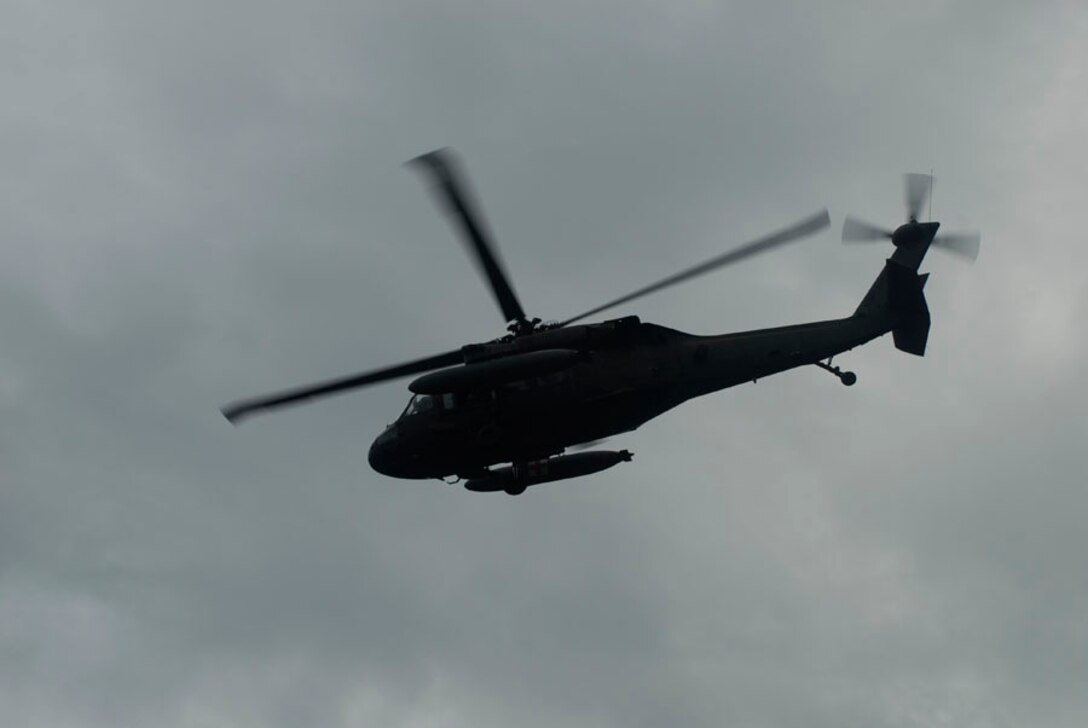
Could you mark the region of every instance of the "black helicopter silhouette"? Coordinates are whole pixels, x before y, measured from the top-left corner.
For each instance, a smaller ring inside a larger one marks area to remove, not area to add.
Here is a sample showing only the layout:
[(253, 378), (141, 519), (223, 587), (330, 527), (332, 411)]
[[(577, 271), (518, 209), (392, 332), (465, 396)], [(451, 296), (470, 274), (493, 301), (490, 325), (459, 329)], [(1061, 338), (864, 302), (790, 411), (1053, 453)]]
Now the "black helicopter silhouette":
[(232, 423), (247, 415), (413, 374), (424, 374), (408, 384), (413, 396), (400, 417), (377, 437), (369, 451), (369, 465), (378, 472), (396, 478), (455, 478), (472, 491), (519, 494), (529, 486), (598, 472), (632, 459), (628, 450), (571, 452), (565, 450), (634, 429), (686, 400), (804, 365), (815, 365), (835, 375), (847, 386), (855, 384), (856, 375), (831, 364), (832, 357), (891, 331), (897, 349), (923, 356), (931, 320), (923, 292), (928, 275), (917, 272), (931, 244), (974, 260), (980, 246), (978, 233), (936, 236), (940, 223), (917, 221), (933, 183), (930, 175), (906, 174), (907, 222), (892, 231), (847, 217), (842, 233), (845, 243), (889, 239), (896, 248), (852, 315), (841, 319), (713, 336), (697, 336), (627, 317), (594, 324), (572, 325), (605, 310), (813, 234), (831, 224), (826, 209), (795, 224), (561, 322), (546, 323), (526, 315), (495, 253), (495, 248), (470, 197), (464, 176), (450, 150), (438, 150), (412, 160), (431, 178), (438, 198), (462, 229), (467, 245), (491, 288), (510, 332), (504, 337), (389, 367), (229, 405), (221, 411)]

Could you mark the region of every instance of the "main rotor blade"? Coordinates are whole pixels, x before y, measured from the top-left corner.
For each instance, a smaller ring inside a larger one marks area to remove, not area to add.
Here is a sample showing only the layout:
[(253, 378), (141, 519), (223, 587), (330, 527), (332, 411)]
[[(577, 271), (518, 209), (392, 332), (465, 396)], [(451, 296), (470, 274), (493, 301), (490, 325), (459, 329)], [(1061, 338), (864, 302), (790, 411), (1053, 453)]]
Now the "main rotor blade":
[(439, 197), (448, 213), (458, 221), (475, 261), (490, 285), (493, 293), (506, 321), (523, 321), (526, 316), (495, 253), (496, 248), (483, 222), (482, 215), (474, 208), (465, 176), (459, 171), (457, 159), (449, 149), (439, 149), (410, 160), (409, 164), (416, 164), (429, 173)]
[(980, 248), (980, 233), (976, 232), (963, 233), (938, 234), (934, 239), (932, 244), (945, 250), (963, 257), (973, 262), (977, 259)]
[(242, 418), (254, 413), (337, 393), (343, 391), (413, 374), (463, 363), (463, 354), (459, 349), (433, 356), (369, 372), (363, 373), (270, 395), (232, 403), (220, 409), (227, 420), (235, 424)]
[(657, 282), (564, 321), (560, 326), (565, 326), (610, 308), (737, 262), (784, 244), (812, 234), (830, 225), (829, 213), (826, 209), (789, 227), (751, 242)]
[(844, 221), (842, 235), (843, 242), (865, 242), (888, 239), (892, 238), (893, 232), (888, 230), (854, 218), (848, 217)]
[(922, 209), (931, 192), (933, 183), (933, 176), (926, 174), (909, 173), (904, 175), (905, 197), (907, 208), (908, 219), (917, 221), (921, 219)]

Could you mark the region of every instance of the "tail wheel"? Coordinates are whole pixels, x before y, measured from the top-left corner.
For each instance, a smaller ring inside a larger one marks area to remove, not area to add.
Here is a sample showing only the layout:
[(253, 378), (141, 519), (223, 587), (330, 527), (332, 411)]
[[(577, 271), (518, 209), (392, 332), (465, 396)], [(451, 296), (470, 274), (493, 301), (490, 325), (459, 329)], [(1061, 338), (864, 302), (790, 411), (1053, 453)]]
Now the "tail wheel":
[(851, 386), (855, 384), (857, 380), (857, 376), (854, 372), (841, 370), (838, 366), (831, 365), (831, 358), (826, 362), (821, 361), (813, 362), (816, 366), (830, 373), (838, 378), (846, 386)]

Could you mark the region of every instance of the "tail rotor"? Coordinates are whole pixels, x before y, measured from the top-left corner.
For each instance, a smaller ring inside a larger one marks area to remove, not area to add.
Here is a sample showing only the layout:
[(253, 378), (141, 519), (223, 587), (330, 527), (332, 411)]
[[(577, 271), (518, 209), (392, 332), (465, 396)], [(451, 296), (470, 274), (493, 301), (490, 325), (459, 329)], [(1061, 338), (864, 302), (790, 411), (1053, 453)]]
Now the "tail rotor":
[(935, 222), (919, 222), (919, 218), (932, 191), (933, 177), (927, 174), (908, 173), (904, 177), (904, 196), (908, 221), (894, 230), (889, 229), (851, 217), (845, 219), (841, 238), (846, 244), (891, 240), (898, 248), (909, 247), (925, 242), (972, 262), (977, 259), (980, 249), (981, 235), (978, 231), (942, 234), (935, 234), (939, 224)]

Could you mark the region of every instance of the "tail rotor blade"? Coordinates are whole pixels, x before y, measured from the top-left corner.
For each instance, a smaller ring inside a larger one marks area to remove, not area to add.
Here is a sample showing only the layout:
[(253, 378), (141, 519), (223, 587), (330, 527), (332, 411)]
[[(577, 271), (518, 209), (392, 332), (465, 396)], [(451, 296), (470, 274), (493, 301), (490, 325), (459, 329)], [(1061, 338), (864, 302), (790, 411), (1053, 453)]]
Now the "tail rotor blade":
[(927, 174), (909, 173), (904, 176), (905, 186), (905, 196), (907, 208), (908, 219), (918, 221), (921, 216), (922, 210), (932, 190), (933, 177)]
[(868, 242), (889, 239), (892, 237), (892, 231), (871, 224), (848, 216), (844, 221), (842, 235), (842, 239), (844, 243), (863, 242)]
[(931, 243), (935, 246), (973, 262), (977, 259), (979, 252), (981, 235), (977, 232), (938, 234)]

